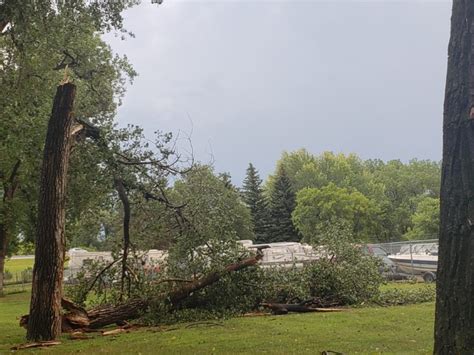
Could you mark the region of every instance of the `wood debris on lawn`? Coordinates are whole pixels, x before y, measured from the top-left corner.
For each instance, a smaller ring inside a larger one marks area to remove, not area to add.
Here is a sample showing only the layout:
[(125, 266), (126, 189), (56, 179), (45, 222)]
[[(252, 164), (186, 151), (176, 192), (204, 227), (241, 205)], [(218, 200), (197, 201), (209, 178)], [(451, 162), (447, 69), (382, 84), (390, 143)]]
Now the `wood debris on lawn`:
[(61, 344), (61, 342), (59, 341), (42, 341), (44, 342), (40, 342), (28, 343), (15, 346), (12, 347), (11, 350), (19, 350), (32, 348), (43, 347), (47, 347)]

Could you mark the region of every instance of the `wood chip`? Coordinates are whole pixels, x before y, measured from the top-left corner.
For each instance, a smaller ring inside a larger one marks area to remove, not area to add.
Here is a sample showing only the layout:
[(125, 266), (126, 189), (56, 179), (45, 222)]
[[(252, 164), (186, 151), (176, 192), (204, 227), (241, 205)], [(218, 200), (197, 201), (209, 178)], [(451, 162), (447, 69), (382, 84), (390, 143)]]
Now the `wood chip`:
[(73, 340), (84, 340), (89, 339), (91, 338), (82, 332), (78, 331), (79, 332), (74, 332), (70, 333), (70, 339)]
[(43, 347), (47, 347), (61, 344), (61, 342), (59, 341), (44, 341), (42, 342), (38, 342), (22, 344), (17, 346), (12, 347), (11, 350), (19, 350), (32, 348)]
[(120, 328), (108, 331), (101, 332), (103, 336), (116, 335), (122, 333), (128, 332), (128, 330), (121, 328)]

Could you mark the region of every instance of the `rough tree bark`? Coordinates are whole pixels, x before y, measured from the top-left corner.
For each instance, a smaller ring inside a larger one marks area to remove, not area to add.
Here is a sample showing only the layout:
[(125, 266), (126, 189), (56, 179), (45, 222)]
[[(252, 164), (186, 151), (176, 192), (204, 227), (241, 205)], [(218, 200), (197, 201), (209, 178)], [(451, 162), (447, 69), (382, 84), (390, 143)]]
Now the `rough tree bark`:
[(10, 233), (10, 228), (12, 221), (12, 216), (11, 205), (19, 182), (18, 175), (19, 168), (21, 164), (21, 160), (17, 160), (11, 172), (9, 177), (5, 182), (3, 188), (4, 189), (2, 203), (3, 206), (0, 226), (0, 296), (3, 296), (5, 264), (8, 249)]
[(474, 348), (474, 173), (474, 0), (454, 0), (453, 4), (445, 102), (443, 130), (443, 157), (441, 191), (441, 224), (440, 228), (435, 331), (435, 354), (473, 354)]
[(65, 219), (65, 205), (67, 174), (74, 130), (73, 108), (76, 90), (73, 84), (67, 83), (58, 87), (54, 100), (52, 112), (48, 125), (41, 175), (37, 229), (36, 236), (35, 262), (33, 272), (32, 292), (27, 330), (27, 338), (31, 341), (53, 340), (61, 334), (61, 309), (62, 289), (65, 249), (64, 231)]

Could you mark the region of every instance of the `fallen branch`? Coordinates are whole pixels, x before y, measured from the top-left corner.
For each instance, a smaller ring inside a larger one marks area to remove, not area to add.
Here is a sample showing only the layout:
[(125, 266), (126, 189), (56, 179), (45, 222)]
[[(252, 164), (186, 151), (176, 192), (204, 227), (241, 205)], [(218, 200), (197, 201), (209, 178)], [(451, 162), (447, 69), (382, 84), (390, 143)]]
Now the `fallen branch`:
[(171, 302), (171, 304), (175, 306), (181, 301), (187, 297), (192, 293), (212, 284), (218, 281), (222, 277), (229, 273), (241, 270), (248, 267), (255, 265), (262, 259), (263, 255), (262, 251), (258, 251), (256, 256), (248, 258), (236, 263), (231, 264), (225, 267), (223, 271), (218, 271), (211, 273), (206, 276), (191, 283), (185, 285), (169, 294), (169, 298)]
[(87, 340), (92, 338), (88, 336), (83, 332), (79, 331), (75, 331), (75, 332), (70, 333), (69, 338), (72, 340)]
[(214, 322), (206, 321), (202, 321), (204, 322), (199, 322), (191, 323), (185, 326), (186, 329), (193, 328), (193, 327), (206, 326), (212, 327), (213, 326), (223, 326), (223, 323)]
[(116, 329), (102, 332), (102, 336), (117, 335), (117, 334), (129, 332), (129, 330), (122, 328), (118, 328)]
[(288, 314), (290, 312), (302, 313), (317, 312), (339, 312), (343, 310), (339, 308), (322, 308), (306, 306), (301, 304), (292, 304), (270, 303), (261, 303), (260, 306), (271, 309), (273, 314), (278, 315)]
[(109, 269), (115, 264), (123, 259), (122, 258), (122, 257), (119, 258), (113, 261), (104, 267), (96, 276), (92, 282), (88, 287), (85, 293), (86, 296), (92, 289), (99, 278)]
[(256, 256), (245, 259), (227, 266), (221, 271), (213, 272), (199, 279), (188, 282), (180, 287), (165, 294), (159, 295), (153, 299), (131, 299), (117, 306), (105, 306), (94, 309), (88, 312), (90, 323), (90, 328), (100, 328), (108, 325), (127, 320), (136, 319), (147, 310), (152, 302), (164, 302), (168, 299), (174, 309), (183, 300), (193, 293), (203, 288), (213, 284), (228, 273), (235, 272), (251, 266), (256, 265), (264, 255), (259, 251)]
[[(122, 324), (126, 321), (138, 318), (147, 311), (151, 304), (155, 302), (170, 302), (172, 308), (177, 308), (180, 302), (185, 299), (194, 292), (213, 284), (229, 273), (238, 271), (257, 264), (262, 259), (263, 255), (261, 251), (257, 251), (257, 255), (228, 265), (222, 270), (213, 272), (201, 278), (194, 280), (171, 279), (161, 280), (164, 282), (170, 281), (183, 283), (181, 285), (170, 292), (158, 295), (152, 298), (136, 298), (130, 299), (123, 303), (118, 305), (107, 305), (98, 307), (88, 311), (75, 305), (70, 301), (63, 299), (62, 304), (63, 308), (68, 311), (63, 317), (63, 332), (71, 332), (78, 329), (86, 331), (90, 329), (98, 329), (113, 324)], [(25, 325), (28, 321), (28, 315), (24, 315), (20, 321), (20, 325)]]
[(59, 341), (43, 341), (41, 342), (36, 342), (23, 344), (15, 346), (12, 347), (11, 350), (19, 350), (32, 348), (43, 347), (47, 347), (61, 344), (61, 342)]

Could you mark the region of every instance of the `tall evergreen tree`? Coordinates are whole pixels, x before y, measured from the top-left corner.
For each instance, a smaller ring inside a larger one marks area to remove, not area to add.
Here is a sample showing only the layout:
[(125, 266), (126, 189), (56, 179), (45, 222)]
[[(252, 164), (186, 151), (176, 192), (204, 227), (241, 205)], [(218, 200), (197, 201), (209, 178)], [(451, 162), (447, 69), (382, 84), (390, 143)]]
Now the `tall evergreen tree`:
[(249, 208), (251, 213), (255, 238), (256, 242), (263, 242), (267, 241), (269, 233), (268, 232), (268, 221), (267, 204), (264, 196), (262, 186), (261, 188), (262, 181), (259, 176), (258, 172), (250, 162), (246, 172), (246, 176), (243, 183), (242, 193), (242, 197), (244, 201)]
[(294, 226), (292, 220), (292, 213), (296, 205), (295, 199), (295, 194), (292, 188), (291, 182), (284, 168), (283, 167), (279, 167), (276, 173), (273, 187), (270, 192), (269, 210), (270, 216), (270, 234), (266, 241), (269, 242), (299, 241), (301, 238)]

